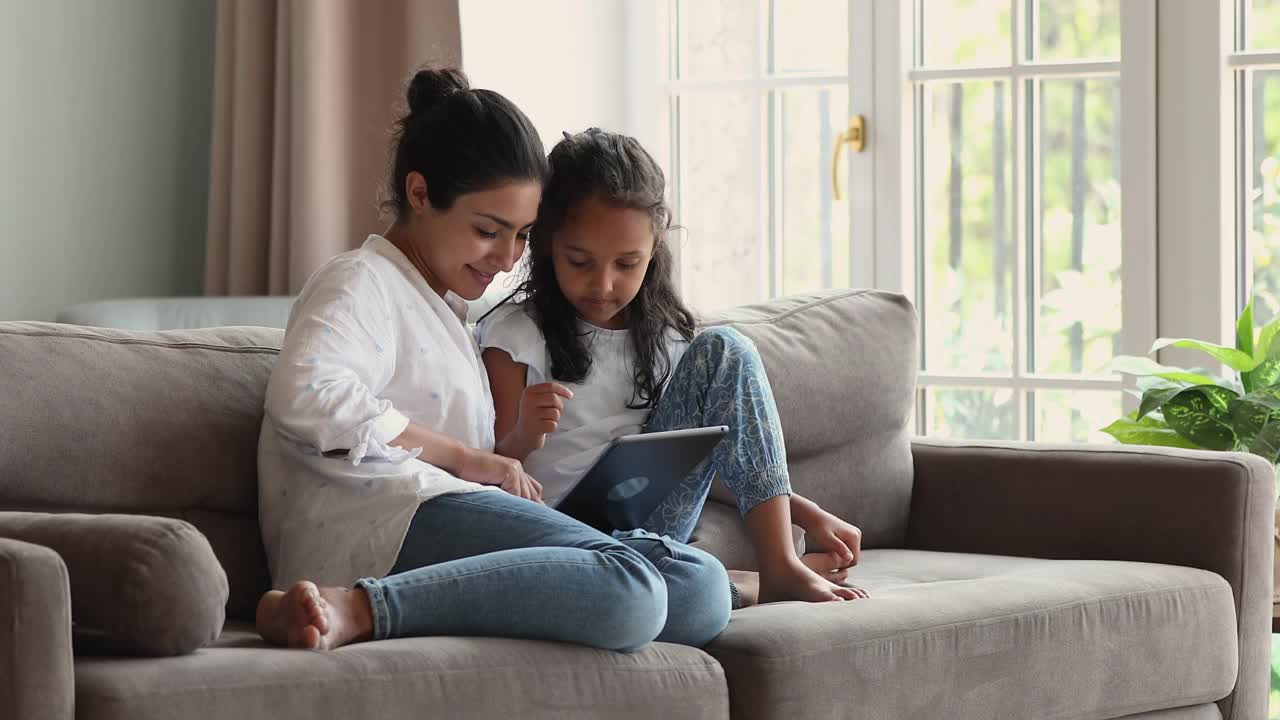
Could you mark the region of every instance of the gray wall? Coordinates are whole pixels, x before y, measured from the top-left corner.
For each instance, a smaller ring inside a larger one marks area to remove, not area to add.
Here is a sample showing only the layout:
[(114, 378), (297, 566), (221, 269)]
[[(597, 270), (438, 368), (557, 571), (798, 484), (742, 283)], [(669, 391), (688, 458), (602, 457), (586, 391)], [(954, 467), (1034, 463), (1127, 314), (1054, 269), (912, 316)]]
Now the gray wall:
[(52, 320), (59, 308), (81, 301), (126, 296), (197, 294), (202, 292), (213, 64), (215, 0), (0, 0), (0, 320)]

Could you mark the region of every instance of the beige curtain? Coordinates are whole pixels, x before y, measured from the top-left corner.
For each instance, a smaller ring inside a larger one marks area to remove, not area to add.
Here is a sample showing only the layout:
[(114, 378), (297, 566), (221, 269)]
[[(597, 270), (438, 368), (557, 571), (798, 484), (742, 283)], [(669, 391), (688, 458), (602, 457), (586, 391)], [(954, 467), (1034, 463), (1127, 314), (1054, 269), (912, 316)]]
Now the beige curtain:
[(310, 274), (333, 255), (360, 245), (368, 233), (383, 230), (377, 206), (386, 179), (388, 131), (402, 109), (404, 84), (415, 68), (426, 63), (457, 65), (461, 60), (458, 0), (217, 0), (215, 95), (207, 228), (206, 295), (297, 294)]

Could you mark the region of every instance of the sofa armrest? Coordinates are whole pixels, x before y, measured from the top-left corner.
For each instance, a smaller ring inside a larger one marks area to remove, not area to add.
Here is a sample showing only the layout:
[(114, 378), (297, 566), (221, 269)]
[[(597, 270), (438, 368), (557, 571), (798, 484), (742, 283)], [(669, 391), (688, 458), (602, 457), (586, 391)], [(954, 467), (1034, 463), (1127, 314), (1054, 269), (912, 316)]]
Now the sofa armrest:
[(46, 547), (0, 537), (0, 717), (17, 718), (47, 718), (51, 720), (71, 720), (74, 715), (74, 678), (69, 585), (67, 570), (59, 554)]
[(914, 484), (906, 546), (917, 549), (1072, 559), (1123, 560), (1181, 565), (1213, 571), (1228, 581), (1235, 595), (1240, 650), (1239, 675), (1235, 692), (1220, 704), (1224, 719), (1265, 717), (1268, 699), (1275, 493), (1275, 472), (1269, 464), (1253, 455), (1145, 447), (1114, 446), (1058, 446), (1022, 443), (972, 443), (914, 440)]

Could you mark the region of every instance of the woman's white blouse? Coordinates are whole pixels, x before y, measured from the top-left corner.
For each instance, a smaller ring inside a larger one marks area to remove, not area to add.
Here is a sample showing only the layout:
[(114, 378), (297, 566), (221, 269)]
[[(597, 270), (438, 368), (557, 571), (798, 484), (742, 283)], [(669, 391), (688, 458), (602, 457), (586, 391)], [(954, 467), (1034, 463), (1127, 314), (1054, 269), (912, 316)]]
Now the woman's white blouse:
[(392, 242), (372, 234), (361, 248), (335, 257), (311, 277), (292, 308), (282, 348), (269, 380), (259, 446), (259, 518), (274, 586), (281, 589), (303, 578), (325, 585), (348, 586), (363, 576), (382, 577), (391, 569), (419, 504), (443, 494), (496, 489), (465, 481), (390, 444), (411, 422), (488, 452), (494, 448), (494, 406), (488, 380), (476, 343), (465, 325), (466, 302), (451, 294), (442, 299)]

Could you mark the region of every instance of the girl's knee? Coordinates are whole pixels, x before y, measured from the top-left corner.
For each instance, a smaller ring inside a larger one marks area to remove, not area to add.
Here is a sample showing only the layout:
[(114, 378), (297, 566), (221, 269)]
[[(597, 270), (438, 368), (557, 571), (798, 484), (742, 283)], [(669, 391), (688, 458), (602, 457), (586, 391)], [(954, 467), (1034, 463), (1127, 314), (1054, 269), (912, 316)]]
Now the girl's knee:
[(757, 348), (752, 340), (734, 328), (722, 326), (716, 326), (700, 332), (691, 343), (688, 352), (700, 353), (723, 362), (728, 362), (759, 367), (762, 363)]
[(735, 348), (748, 348), (754, 351), (755, 347), (754, 343), (737, 329), (727, 326), (714, 326), (700, 331), (691, 343), (691, 347), (707, 346), (713, 349), (720, 350)]

